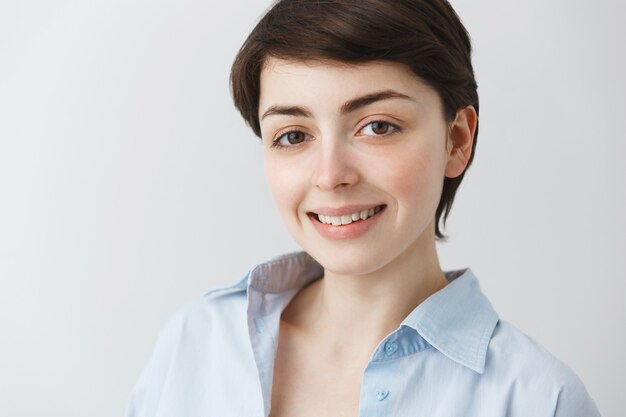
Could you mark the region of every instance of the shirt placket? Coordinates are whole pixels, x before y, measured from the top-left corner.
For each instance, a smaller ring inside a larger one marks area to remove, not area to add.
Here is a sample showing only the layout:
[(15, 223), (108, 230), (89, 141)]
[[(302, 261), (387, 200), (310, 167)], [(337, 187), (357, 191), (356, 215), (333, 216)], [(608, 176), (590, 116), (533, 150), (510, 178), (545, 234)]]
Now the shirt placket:
[(384, 340), (376, 349), (364, 372), (361, 389), (359, 409), (359, 417), (376, 417), (389, 416), (393, 415), (394, 406), (397, 402), (396, 388), (397, 386), (396, 379), (399, 363), (398, 359), (405, 354), (399, 348), (399, 344), (396, 338), (397, 334), (394, 333)]

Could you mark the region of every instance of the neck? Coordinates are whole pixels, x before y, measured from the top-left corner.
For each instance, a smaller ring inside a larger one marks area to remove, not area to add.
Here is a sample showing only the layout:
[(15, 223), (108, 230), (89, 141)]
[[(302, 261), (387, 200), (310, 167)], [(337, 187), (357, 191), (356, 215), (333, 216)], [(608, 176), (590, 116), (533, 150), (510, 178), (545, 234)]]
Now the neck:
[(338, 274), (325, 269), (324, 278), (315, 282), (300, 292), (284, 312), (282, 319), (297, 327), (314, 332), (319, 335), (325, 335), (338, 343), (348, 343), (375, 344), (398, 327), (404, 318), (418, 305), (432, 294), (445, 286), (447, 281), (441, 269), (437, 255), (434, 238), (424, 235), (394, 260), (378, 270), (362, 275)]

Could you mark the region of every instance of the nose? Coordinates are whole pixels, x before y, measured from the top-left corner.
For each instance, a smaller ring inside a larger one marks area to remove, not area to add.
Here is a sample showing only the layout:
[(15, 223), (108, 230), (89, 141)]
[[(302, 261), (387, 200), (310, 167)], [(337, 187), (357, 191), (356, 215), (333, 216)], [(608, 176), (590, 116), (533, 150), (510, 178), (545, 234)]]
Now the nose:
[(359, 175), (355, 165), (355, 159), (350, 151), (350, 145), (339, 141), (322, 141), (326, 143), (319, 147), (315, 158), (312, 176), (312, 185), (322, 190), (331, 190), (352, 185), (358, 181)]

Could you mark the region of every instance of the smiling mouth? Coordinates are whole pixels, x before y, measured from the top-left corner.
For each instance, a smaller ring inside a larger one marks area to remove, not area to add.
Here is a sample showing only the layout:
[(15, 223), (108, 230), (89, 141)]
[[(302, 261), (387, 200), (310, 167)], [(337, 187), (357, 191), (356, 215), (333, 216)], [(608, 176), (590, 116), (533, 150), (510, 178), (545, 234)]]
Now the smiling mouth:
[(342, 226), (361, 221), (366, 220), (376, 215), (386, 208), (384, 204), (367, 210), (363, 210), (352, 213), (339, 216), (331, 216), (314, 213), (307, 213), (310, 217), (323, 224), (337, 226)]

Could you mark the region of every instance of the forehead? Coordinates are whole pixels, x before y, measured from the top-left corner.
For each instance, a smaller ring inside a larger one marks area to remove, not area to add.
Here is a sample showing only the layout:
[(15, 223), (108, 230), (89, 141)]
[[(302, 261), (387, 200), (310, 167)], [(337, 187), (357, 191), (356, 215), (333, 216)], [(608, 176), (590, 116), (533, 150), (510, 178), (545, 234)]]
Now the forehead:
[(432, 88), (417, 76), (406, 66), (400, 63), (385, 61), (374, 61), (362, 63), (349, 63), (326, 60), (288, 60), (269, 57), (265, 62), (260, 77), (259, 112), (270, 105), (291, 103), (295, 101), (301, 102), (324, 103), (330, 106), (358, 96), (384, 90), (393, 90), (412, 97), (417, 101), (424, 102), (438, 101), (438, 96)]

